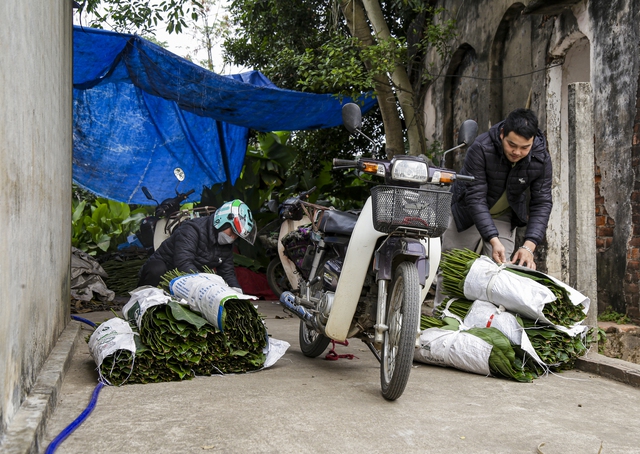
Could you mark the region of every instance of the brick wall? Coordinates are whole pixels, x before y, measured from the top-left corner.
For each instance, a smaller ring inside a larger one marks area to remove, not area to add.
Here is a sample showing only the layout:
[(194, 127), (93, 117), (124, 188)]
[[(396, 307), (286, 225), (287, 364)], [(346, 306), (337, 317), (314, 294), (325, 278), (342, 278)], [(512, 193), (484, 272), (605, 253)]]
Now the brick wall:
[(634, 121), (633, 139), (631, 153), (632, 151), (632, 166), (635, 176), (634, 187), (630, 199), (632, 211), (632, 227), (631, 236), (628, 244), (626, 257), (627, 264), (624, 281), (624, 296), (627, 313), (634, 321), (640, 321), (640, 290), (639, 286), (640, 278), (640, 176), (638, 173), (640, 170), (640, 96), (636, 96), (636, 113)]

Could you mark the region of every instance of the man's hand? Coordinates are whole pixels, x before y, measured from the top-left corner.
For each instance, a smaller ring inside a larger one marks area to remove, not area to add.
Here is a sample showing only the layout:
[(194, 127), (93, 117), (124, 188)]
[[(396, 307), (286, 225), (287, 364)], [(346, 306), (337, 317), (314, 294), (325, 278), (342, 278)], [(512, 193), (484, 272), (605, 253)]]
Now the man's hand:
[(507, 262), (505, 247), (500, 241), (498, 237), (493, 237), (490, 241), (492, 248), (492, 258), (496, 263), (501, 264)]
[(536, 265), (534, 261), (534, 257), (533, 252), (536, 246), (533, 242), (527, 240), (515, 253), (511, 262), (511, 263), (527, 267), (533, 270), (536, 270)]

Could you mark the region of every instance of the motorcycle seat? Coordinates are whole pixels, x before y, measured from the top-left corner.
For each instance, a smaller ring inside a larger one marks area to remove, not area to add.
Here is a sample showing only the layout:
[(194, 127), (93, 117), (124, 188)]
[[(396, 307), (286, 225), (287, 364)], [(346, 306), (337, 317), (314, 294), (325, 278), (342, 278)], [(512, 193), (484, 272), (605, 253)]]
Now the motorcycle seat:
[(359, 215), (337, 210), (325, 210), (318, 226), (319, 230), (326, 234), (345, 235), (350, 235), (354, 228)]

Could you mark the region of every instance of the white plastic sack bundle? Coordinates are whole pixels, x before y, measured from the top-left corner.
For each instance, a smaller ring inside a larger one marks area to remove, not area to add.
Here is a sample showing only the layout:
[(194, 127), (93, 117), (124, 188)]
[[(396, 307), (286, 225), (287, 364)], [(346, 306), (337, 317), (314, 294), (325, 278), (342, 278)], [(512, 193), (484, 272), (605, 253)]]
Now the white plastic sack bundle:
[[(530, 319), (552, 324), (543, 314), (544, 305), (557, 299), (552, 291), (546, 287), (531, 279), (505, 270), (507, 268), (526, 270), (529, 274), (533, 271), (517, 265), (504, 264), (499, 266), (488, 257), (482, 255), (472, 265), (464, 281), (464, 293), (466, 298), (473, 301), (478, 300), (491, 302), (496, 306), (503, 306), (509, 311)], [(590, 300), (579, 292), (554, 278), (543, 273), (535, 272), (541, 276), (550, 279), (567, 290), (572, 304), (580, 305), (585, 317), (589, 308)], [(564, 327), (553, 325), (572, 336), (584, 332), (586, 326)]]
[(544, 363), (534, 349), (524, 329), (518, 322), (515, 316), (511, 313), (507, 312), (503, 306), (497, 307), (491, 303), (484, 301), (476, 300), (472, 305), (468, 313), (463, 322), (464, 326), (471, 328), (483, 328), (494, 327), (501, 331), (509, 340), (513, 345), (517, 345), (534, 358), (539, 364), (544, 365)]
[(421, 332), (420, 339), (420, 347), (414, 351), (414, 360), (420, 362), (428, 364), (453, 367), (461, 370), (486, 376), (490, 375), (489, 357), (493, 347), (481, 338), (463, 331), (454, 331), (437, 328), (430, 328)]
[(268, 344), (265, 348), (266, 359), (264, 364), (263, 369), (270, 367), (278, 361), (286, 352), (290, 345), (287, 341), (275, 339), (269, 336), (268, 340)]
[(135, 334), (127, 322), (121, 319), (116, 317), (101, 323), (92, 334), (89, 340), (88, 345), (90, 353), (97, 365), (99, 374), (101, 381), (110, 384), (108, 380), (103, 377), (100, 367), (105, 358), (111, 355), (117, 354), (118, 350), (126, 350), (130, 351), (133, 358), (135, 359), (136, 348), (134, 338)]
[(175, 278), (170, 282), (169, 289), (171, 294), (186, 301), (191, 308), (201, 313), (203, 317), (213, 325), (222, 331), (223, 329), (223, 318), (224, 304), (227, 300), (234, 299), (257, 300), (257, 297), (250, 295), (246, 295), (235, 290), (227, 285), (223, 278), (214, 274), (201, 273), (187, 275)]
[(150, 308), (157, 305), (166, 304), (170, 301), (171, 297), (168, 295), (161, 289), (154, 287), (146, 287), (140, 287), (130, 292), (131, 297), (127, 304), (123, 307), (122, 312), (125, 319), (130, 320), (134, 320), (140, 330), (142, 318), (146, 311)]

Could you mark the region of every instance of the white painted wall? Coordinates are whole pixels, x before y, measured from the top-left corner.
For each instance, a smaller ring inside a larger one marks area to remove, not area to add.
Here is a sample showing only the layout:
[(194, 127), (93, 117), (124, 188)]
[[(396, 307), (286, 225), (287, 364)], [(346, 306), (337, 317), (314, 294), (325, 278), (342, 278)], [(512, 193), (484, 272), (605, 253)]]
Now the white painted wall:
[(72, 133), (72, 0), (40, 1), (1, 0), (0, 5), (0, 301), (0, 437), (30, 390), (41, 367), (69, 319), (70, 224)]

